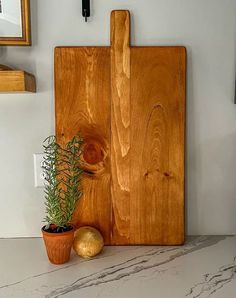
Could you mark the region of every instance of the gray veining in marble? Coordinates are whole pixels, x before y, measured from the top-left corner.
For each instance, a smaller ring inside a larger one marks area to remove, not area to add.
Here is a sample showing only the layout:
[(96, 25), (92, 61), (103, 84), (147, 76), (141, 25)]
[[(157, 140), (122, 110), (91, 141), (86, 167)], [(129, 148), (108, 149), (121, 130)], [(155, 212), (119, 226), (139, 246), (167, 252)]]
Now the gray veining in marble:
[[(189, 297), (193, 298), (200, 297), (209, 297), (229, 283), (233, 281), (233, 279), (235, 283), (236, 265), (236, 256), (231, 264), (220, 267), (216, 272), (212, 273), (208, 273), (204, 275), (203, 280), (203, 281), (198, 283), (191, 288), (189, 292), (186, 296)], [(235, 295), (236, 297), (236, 292)]]
[(89, 298), (97, 297), (108, 298), (133, 298), (150, 298), (154, 297), (167, 298), (193, 298), (197, 297), (204, 298), (208, 297), (219, 298), (236, 298), (236, 236), (203, 236), (201, 237), (189, 237), (184, 246), (163, 247), (163, 246), (106, 247), (101, 255), (94, 259), (86, 260), (79, 258), (73, 254), (70, 263), (60, 266), (53, 265), (48, 262), (41, 239), (0, 240), (0, 248), (1, 256), (7, 256), (0, 259), (0, 298), (16, 297), (49, 298), (63, 297), (68, 298), (78, 297)]

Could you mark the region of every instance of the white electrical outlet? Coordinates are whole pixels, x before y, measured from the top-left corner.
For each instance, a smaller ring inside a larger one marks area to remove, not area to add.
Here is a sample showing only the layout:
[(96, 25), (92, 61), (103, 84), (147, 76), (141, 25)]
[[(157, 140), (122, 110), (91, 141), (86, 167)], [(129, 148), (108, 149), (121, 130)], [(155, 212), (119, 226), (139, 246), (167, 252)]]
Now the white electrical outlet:
[(33, 154), (34, 160), (34, 183), (35, 187), (44, 187), (44, 184), (45, 182), (43, 169), (42, 167), (44, 159), (44, 154)]

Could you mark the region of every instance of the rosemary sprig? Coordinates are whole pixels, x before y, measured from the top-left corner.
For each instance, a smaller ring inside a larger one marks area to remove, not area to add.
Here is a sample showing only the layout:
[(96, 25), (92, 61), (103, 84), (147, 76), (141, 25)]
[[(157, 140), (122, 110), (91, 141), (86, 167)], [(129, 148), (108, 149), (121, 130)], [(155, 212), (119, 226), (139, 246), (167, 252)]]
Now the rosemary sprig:
[(44, 191), (45, 195), (46, 214), (45, 221), (48, 225), (53, 224), (59, 227), (64, 227), (69, 225), (72, 219), (73, 213), (82, 194), (81, 185), (81, 178), (83, 171), (81, 167), (82, 162), (81, 159), (83, 140), (79, 134), (75, 136), (63, 147), (59, 145), (55, 136), (48, 137), (44, 142), (44, 153), (45, 155), (43, 164), (43, 168), (46, 182)]

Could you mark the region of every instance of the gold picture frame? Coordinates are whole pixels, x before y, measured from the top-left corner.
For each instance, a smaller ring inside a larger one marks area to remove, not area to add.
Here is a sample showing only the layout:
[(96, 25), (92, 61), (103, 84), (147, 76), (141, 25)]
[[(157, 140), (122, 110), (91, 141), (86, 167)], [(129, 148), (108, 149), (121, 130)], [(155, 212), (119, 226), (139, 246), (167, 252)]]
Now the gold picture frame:
[[(30, 46), (31, 44), (30, 15), (30, 0), (16, 0), (14, 1), (19, 1), (21, 18), (21, 30), (22, 36), (1, 36), (1, 31), (0, 34), (0, 47), (1, 45), (18, 46)], [(1, 1), (0, 6), (1, 8), (2, 3), (7, 0), (0, 0)]]

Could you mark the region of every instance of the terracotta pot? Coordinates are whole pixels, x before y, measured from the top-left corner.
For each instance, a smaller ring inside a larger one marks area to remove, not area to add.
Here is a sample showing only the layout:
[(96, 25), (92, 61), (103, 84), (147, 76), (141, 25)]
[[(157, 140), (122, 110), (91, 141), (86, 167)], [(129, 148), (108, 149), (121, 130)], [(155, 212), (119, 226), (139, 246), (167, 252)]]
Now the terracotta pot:
[(42, 227), (42, 231), (44, 242), (45, 244), (48, 257), (51, 263), (56, 264), (61, 264), (65, 263), (69, 261), (70, 257), (71, 250), (74, 238), (74, 234), (75, 230), (74, 228), (71, 230), (66, 232), (60, 233), (50, 233), (43, 230), (43, 228)]

